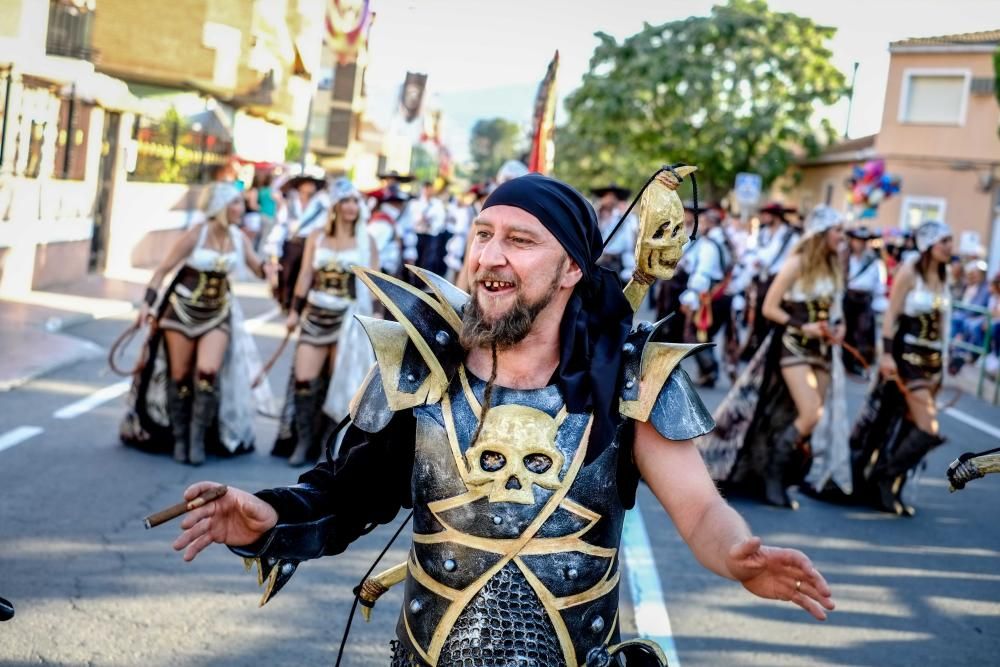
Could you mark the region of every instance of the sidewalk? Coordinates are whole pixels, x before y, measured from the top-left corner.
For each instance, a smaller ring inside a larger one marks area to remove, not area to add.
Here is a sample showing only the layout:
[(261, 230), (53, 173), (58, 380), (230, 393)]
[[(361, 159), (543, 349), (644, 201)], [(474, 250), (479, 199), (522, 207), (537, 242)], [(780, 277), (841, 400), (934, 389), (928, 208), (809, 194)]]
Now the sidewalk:
[(133, 305), (141, 299), (149, 272), (136, 271), (135, 275), (123, 276), (121, 280), (92, 274), (81, 281), (56, 287), (0, 297), (0, 387), (0, 391), (7, 391), (62, 366), (86, 359), (102, 356), (106, 351), (92, 342), (64, 333), (66, 329), (90, 320), (110, 318), (128, 319), (133, 311)]

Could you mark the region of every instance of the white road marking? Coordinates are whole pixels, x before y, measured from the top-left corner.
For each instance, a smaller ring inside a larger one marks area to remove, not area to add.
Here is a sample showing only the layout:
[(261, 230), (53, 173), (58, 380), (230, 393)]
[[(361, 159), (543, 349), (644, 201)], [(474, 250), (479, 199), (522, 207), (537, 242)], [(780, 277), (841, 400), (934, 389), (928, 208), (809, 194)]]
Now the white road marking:
[(658, 643), (663, 649), (670, 667), (679, 667), (680, 663), (663, 594), (663, 589), (640, 508), (638, 502), (633, 509), (627, 512), (624, 523), (622, 546), (623, 556), (626, 563), (625, 572), (634, 606), (635, 623), (640, 637)]
[(1000, 440), (1000, 430), (985, 422), (955, 408), (951, 407), (944, 410), (946, 414), (996, 439)]
[(264, 324), (274, 319), (282, 313), (279, 308), (276, 307), (260, 315), (244, 320), (244, 327), (248, 333), (253, 333)]
[(43, 432), (43, 428), (36, 426), (21, 426), (0, 435), (0, 451), (13, 447)]
[[(126, 393), (131, 388), (131, 380), (124, 380), (114, 384), (104, 387), (77, 401), (61, 408), (52, 414), (54, 418), (63, 420), (75, 418), (92, 410), (97, 407)], [(258, 316), (245, 320), (245, 326), (250, 333), (274, 318), (280, 314), (280, 310), (275, 308)]]
[(128, 391), (131, 385), (132, 380), (124, 380), (102, 388), (84, 398), (63, 407), (52, 414), (55, 419), (71, 419), (86, 413), (101, 405), (122, 395)]

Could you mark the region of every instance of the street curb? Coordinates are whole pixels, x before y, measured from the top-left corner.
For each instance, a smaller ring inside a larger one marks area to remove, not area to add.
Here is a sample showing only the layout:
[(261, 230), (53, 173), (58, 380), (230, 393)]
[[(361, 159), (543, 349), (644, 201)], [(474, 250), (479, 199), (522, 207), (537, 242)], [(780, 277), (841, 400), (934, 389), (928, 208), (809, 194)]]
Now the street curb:
[(99, 345), (87, 340), (70, 336), (66, 336), (80, 341), (80, 352), (64, 359), (61, 359), (50, 364), (40, 366), (26, 374), (9, 380), (0, 380), (0, 393), (6, 393), (26, 384), (33, 380), (53, 372), (61, 368), (87, 360), (102, 357), (105, 352)]

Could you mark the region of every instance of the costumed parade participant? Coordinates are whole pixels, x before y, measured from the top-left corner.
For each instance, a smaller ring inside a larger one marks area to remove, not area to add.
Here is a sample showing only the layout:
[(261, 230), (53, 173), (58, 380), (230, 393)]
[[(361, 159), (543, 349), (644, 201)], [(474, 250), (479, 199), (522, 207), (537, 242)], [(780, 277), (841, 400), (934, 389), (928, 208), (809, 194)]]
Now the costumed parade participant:
[[(915, 233), (919, 255), (901, 264), (895, 275), (882, 327), (883, 347), (879, 365), (880, 377), (869, 392), (866, 403), (853, 429), (850, 442), (853, 465), (853, 491), (847, 500), (869, 504), (877, 509), (910, 517), (915, 510), (904, 494), (908, 480), (915, 475), (919, 464), (930, 450), (944, 442), (940, 435), (935, 397), (941, 387), (942, 369), (946, 367), (950, 297), (946, 271), (952, 249), (952, 232), (943, 222), (930, 221), (922, 224)], [(840, 494), (824, 489), (824, 498), (843, 500)]]
[(290, 308), (294, 288), (302, 261), (306, 239), (313, 230), (323, 226), (329, 207), (329, 201), (325, 193), (325, 183), (323, 179), (305, 175), (290, 178), (281, 188), (285, 195), (285, 219), (273, 227), (264, 246), (264, 252), (270, 261), (269, 270), (274, 277), (272, 281), (276, 299), (284, 313)]
[(759, 227), (747, 259), (753, 268), (754, 276), (750, 283), (747, 300), (749, 334), (742, 356), (744, 360), (749, 360), (758, 350), (773, 324), (762, 312), (767, 291), (799, 238), (799, 232), (787, 221), (787, 215), (795, 211), (777, 202), (770, 202), (759, 210)]
[(599, 198), (596, 208), (599, 227), (606, 246), (598, 264), (618, 274), (624, 285), (631, 277), (635, 267), (634, 251), (637, 222), (634, 214), (630, 214), (623, 226), (613, 237), (609, 238), (618, 221), (627, 209), (630, 191), (612, 182), (608, 186), (591, 189), (592, 194)]
[(402, 248), (401, 239), (397, 229), (397, 222), (409, 197), (398, 185), (391, 184), (369, 195), (375, 202), (375, 207), (368, 224), (368, 230), (378, 251), (380, 271), (397, 276), (402, 268)]
[[(321, 452), (327, 417), (338, 420), (344, 417), (350, 397), (363, 380), (373, 360), (367, 352), (368, 344), (354, 315), (370, 316), (372, 312), (371, 296), (365, 287), (358, 289), (353, 271), (355, 267), (374, 268), (380, 266), (377, 249), (368, 232), (368, 216), (360, 194), (347, 179), (339, 179), (330, 189), (329, 198), (331, 206), (324, 228), (314, 230), (308, 236), (287, 322), (289, 332), (299, 329), (292, 374), (278, 435), (271, 455), (288, 457), (290, 465), (297, 466), (317, 460)], [(335, 406), (340, 395), (340, 407)]]
[[(730, 314), (732, 298), (727, 292), (732, 256), (723, 230), (720, 225), (721, 219), (716, 211), (709, 209), (700, 218), (703, 232), (685, 254), (689, 276), (686, 290), (680, 295), (680, 302), (693, 331), (693, 336), (698, 343), (711, 343), (722, 328), (730, 326)], [(695, 383), (703, 387), (713, 387), (718, 378), (719, 366), (713, 347), (707, 346), (700, 349), (693, 355), (699, 369), (699, 377)]]
[(837, 250), (842, 238), (842, 215), (826, 206), (818, 206), (809, 216), (805, 232), (768, 290), (762, 312), (775, 326), (715, 413), (717, 429), (698, 443), (713, 476), (732, 492), (757, 497), (771, 505), (795, 509), (797, 504), (788, 493), (788, 487), (802, 483), (813, 462), (813, 448), (824, 452), (822, 470), (817, 469), (818, 477), (828, 479), (835, 470), (837, 482), (850, 485), (843, 378), (838, 345), (832, 344), (843, 338), (843, 325), (840, 319), (840, 302), (843, 292), (843, 276)]
[[(884, 312), (887, 304), (885, 295), (887, 276), (885, 265), (878, 254), (868, 246), (870, 240), (877, 237), (867, 228), (862, 226), (848, 231), (850, 250), (847, 267), (847, 287), (844, 299), (844, 313), (846, 329), (845, 341), (860, 353), (865, 363), (870, 366), (875, 360), (876, 314)], [(848, 354), (844, 361), (848, 370), (857, 375), (864, 373), (861, 361)]]
[[(679, 363), (693, 347), (660, 343), (653, 325), (632, 326), (633, 310), (644, 298), (650, 282), (674, 270), (683, 240), (680, 203), (672, 189), (692, 168), (678, 167), (675, 176), (663, 172), (643, 193), (640, 267), (624, 294), (617, 276), (595, 265), (603, 248), (594, 210), (582, 195), (562, 182), (535, 173), (506, 182), (491, 195), (476, 221), (470, 255), (471, 297), (428, 271), (416, 271), (430, 294), (387, 276), (359, 270), (358, 275), (396, 316), (398, 322), (364, 320), (379, 360), (352, 405), (352, 416), (338, 461), (321, 463), (296, 485), (250, 494), (236, 489), (186, 516), (174, 547), (189, 561), (214, 541), (258, 562), (270, 597), (283, 586), (302, 560), (339, 553), (374, 524), (390, 522), (403, 507), (413, 508), (413, 544), (406, 561), (366, 580), (357, 590), (366, 609), (391, 585), (404, 582), (404, 601), (392, 650), (391, 665), (606, 665), (624, 655), (632, 666), (665, 664), (660, 647), (641, 639), (619, 644), (620, 541), (625, 510), (634, 505), (639, 475), (648, 483), (703, 566), (764, 598), (790, 600), (821, 620), (833, 606), (826, 581), (800, 551), (762, 546), (737, 513), (718, 495), (690, 438), (711, 430), (712, 421)], [(214, 482), (189, 486), (185, 496), (194, 498)]]
[(496, 186), (491, 182), (474, 184), (467, 194), (471, 196), (471, 200), (468, 204), (457, 211), (456, 221), (451, 238), (447, 241), (445, 263), (448, 268), (448, 280), (464, 291), (468, 286), (468, 279), (464, 272), (464, 267), (468, 246), (471, 241), (470, 231), (472, 223), (481, 210), (486, 199)]
[[(255, 406), (269, 411), (272, 397), (266, 383), (251, 394), (251, 378), (261, 366), (254, 342), (245, 330), (238, 301), (232, 295), (230, 276), (242, 277), (248, 269), (263, 279), (264, 267), (237, 226), (243, 211), (242, 192), (230, 183), (218, 183), (211, 188), (204, 210), (207, 220), (186, 230), (151, 277), (137, 323), (150, 322), (152, 331), (146, 345), (144, 366), (135, 378), (130, 396), (130, 408), (120, 428), (122, 441), (147, 451), (172, 452), (175, 461), (199, 465), (205, 461), (206, 452), (224, 455), (252, 451), (254, 444), (252, 413)], [(157, 294), (164, 278), (180, 264), (184, 263), (162, 296)]]

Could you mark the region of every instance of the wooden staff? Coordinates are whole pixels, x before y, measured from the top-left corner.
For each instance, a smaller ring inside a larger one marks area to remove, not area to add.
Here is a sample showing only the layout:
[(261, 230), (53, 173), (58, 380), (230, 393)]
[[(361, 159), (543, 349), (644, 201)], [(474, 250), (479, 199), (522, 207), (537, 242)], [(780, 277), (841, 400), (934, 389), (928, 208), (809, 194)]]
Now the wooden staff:
[(144, 524), (147, 529), (155, 527), (222, 497), (227, 493), (228, 487), (225, 485), (221, 485), (209, 489), (203, 492), (197, 497), (190, 501), (184, 501), (148, 516), (144, 520)]

